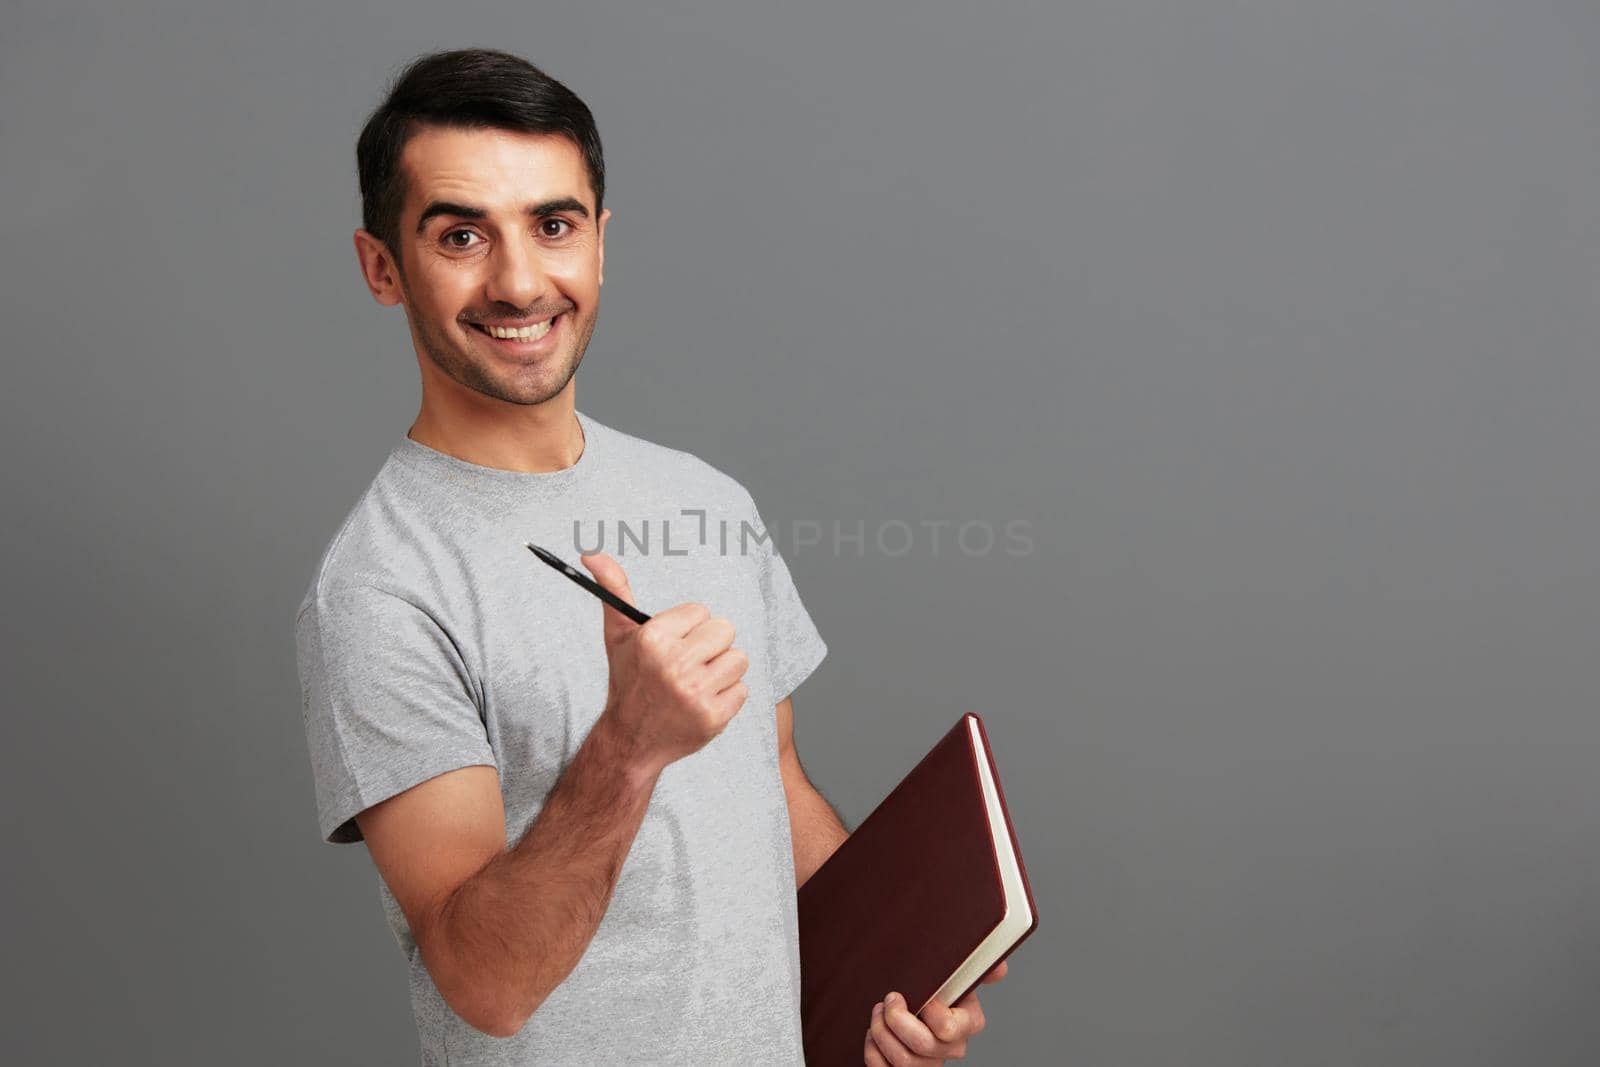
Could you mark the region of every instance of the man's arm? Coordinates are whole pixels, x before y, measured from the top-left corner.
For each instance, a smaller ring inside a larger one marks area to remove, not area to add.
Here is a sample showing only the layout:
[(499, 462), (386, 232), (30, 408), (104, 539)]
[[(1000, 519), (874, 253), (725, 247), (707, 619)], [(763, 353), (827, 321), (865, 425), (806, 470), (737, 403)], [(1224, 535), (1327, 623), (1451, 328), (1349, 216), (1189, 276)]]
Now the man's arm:
[[(477, 757), (364, 808), (355, 818), (375, 864), (402, 911), (435, 987), (457, 1015), (482, 1032), (502, 1037), (515, 1034), (575, 967), (599, 927), (662, 769), (702, 748), (723, 731), (748, 698), (746, 653), (734, 646), (735, 626), (700, 603), (681, 603), (638, 623), (608, 604), (602, 611), (608, 677), (605, 706), (516, 846), (506, 849), (506, 817), (489, 745), (462, 746)], [(323, 693), (307, 698), (306, 716), (345, 717), (390, 731), (400, 729), (381, 715), (430, 724), (428, 710), (396, 697), (396, 687), (375, 679), (383, 664), (353, 664), (339, 659), (339, 701)], [(386, 645), (392, 620), (374, 615), (343, 617), (346, 637), (359, 633), (356, 651), (401, 654)], [(580, 557), (601, 586), (629, 605), (635, 600), (623, 569), (604, 552)], [(435, 662), (435, 693), (464, 718), (476, 710), (459, 690), (448, 664)], [(413, 764), (431, 751), (391, 740), (366, 758), (375, 780), (382, 782), (380, 757)], [(359, 780), (346, 767), (338, 784), (360, 795)], [(405, 669), (418, 667), (415, 650), (406, 650)]]
[(504, 812), (495, 768), (477, 765), (447, 772), (365, 810), (356, 817), (372, 857), (404, 913), (432, 979), (447, 1003), (471, 1026), (497, 1037), (513, 1036), (577, 964), (602, 919), (661, 770), (629, 759), (602, 715), (552, 789), (538, 817), (515, 847), (506, 850)]
[(794, 743), (792, 698), (787, 697), (776, 705), (777, 729), (779, 741), (780, 764), (790, 820), (797, 888), (805, 883), (850, 834), (836, 812), (809, 781), (799, 761)]

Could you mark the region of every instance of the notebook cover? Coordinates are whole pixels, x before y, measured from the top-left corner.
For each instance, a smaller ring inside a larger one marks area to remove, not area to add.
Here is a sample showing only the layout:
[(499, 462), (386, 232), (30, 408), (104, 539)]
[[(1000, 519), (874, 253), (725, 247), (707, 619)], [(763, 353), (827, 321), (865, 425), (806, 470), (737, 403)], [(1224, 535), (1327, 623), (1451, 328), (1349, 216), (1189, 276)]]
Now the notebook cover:
[[(1003, 919), (1004, 897), (968, 719), (976, 719), (987, 746), (981, 718), (970, 712), (962, 717), (797, 892), (802, 976), (802, 1023), (808, 1067), (860, 1064), (873, 1005), (891, 991), (900, 992), (911, 1006), (922, 1006)], [(1031, 909), (1033, 900), (1016, 850)], [(1000, 792), (991, 754), (988, 764)], [(1033, 923), (1017, 944), (1037, 926), (1037, 911)]]

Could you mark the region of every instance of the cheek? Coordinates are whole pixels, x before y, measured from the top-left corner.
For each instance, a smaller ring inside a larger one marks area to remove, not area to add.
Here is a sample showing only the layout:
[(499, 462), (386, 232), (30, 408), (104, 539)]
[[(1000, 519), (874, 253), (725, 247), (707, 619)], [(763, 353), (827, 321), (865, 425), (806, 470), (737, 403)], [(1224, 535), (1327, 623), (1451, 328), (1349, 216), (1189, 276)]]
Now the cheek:
[(475, 306), (472, 295), (475, 291), (481, 291), (470, 272), (458, 268), (437, 270), (422, 280), (422, 289), (415, 294), (422, 301), (430, 316), (441, 323), (448, 323), (457, 319), (461, 313)]
[(598, 276), (600, 268), (600, 257), (591, 247), (553, 257), (546, 262), (546, 274), (573, 298), (592, 303), (598, 290)]

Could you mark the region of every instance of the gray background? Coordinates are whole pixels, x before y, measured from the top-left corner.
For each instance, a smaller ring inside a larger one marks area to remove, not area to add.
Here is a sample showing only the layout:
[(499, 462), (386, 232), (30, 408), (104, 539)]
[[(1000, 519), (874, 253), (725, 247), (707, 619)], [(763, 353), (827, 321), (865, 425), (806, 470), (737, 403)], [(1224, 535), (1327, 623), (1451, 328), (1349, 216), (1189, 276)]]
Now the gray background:
[[(319, 843), (293, 657), (291, 617), (320, 551), (417, 409), (417, 370), (401, 312), (371, 302), (353, 256), (355, 133), (400, 63), (430, 49), (489, 43), (523, 53), (582, 95), (596, 112), (612, 175), (605, 310), (579, 377), (579, 406), (612, 425), (701, 455), (750, 486), (770, 523), (867, 524), (866, 551), (822, 545), (786, 554), (832, 654), (796, 697), (800, 754), (853, 826), (963, 710), (986, 716), (1043, 917), (1006, 981), (981, 994), (992, 1025), (972, 1046), (971, 1064), (1580, 1064), (1600, 1058), (1600, 794), (1597, 340), (1600, 250), (1600, 11), (1572, 2), (1152, 2), (616, 7), (235, 5), (164, 5), (9, 5), (0, 76), (5, 493), (7, 1059), (20, 1063), (410, 1063), (417, 1057), (403, 974), (365, 850)], [(1029, 523), (1031, 553), (877, 549), (872, 530), (933, 520)]]

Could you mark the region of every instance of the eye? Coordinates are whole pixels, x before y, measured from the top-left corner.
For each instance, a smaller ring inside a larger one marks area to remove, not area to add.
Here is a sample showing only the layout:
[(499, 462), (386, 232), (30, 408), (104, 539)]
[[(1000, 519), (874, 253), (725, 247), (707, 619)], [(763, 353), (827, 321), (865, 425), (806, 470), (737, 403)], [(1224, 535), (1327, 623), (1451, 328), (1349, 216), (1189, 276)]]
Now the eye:
[[(539, 223), (540, 229), (544, 236), (552, 238), (559, 238), (565, 236), (572, 229), (572, 224), (566, 219), (554, 217), (550, 217), (543, 220)], [(549, 232), (543, 228), (553, 225), (564, 226), (567, 230), (554, 233)]]
[(458, 250), (464, 250), (473, 246), (471, 244), (458, 242), (453, 239), (461, 236), (474, 237), (478, 235), (473, 231), (468, 229), (456, 229), (445, 234), (442, 240), (448, 247)]

